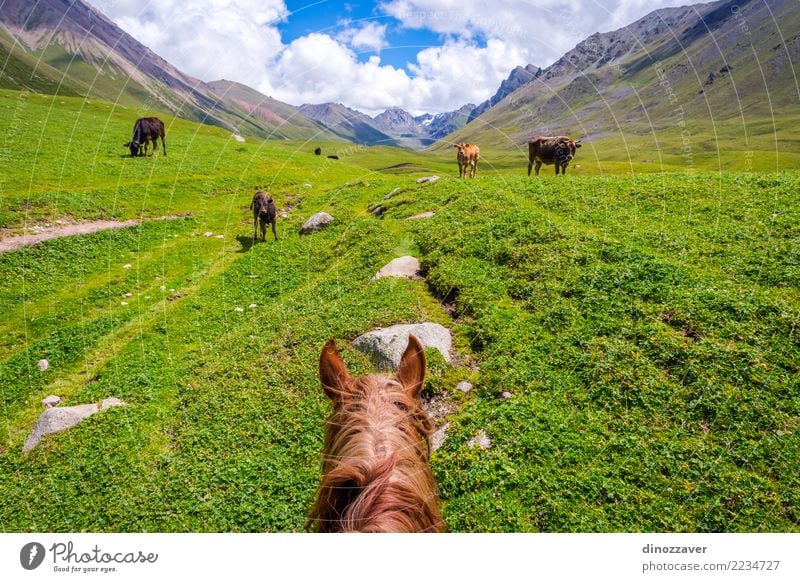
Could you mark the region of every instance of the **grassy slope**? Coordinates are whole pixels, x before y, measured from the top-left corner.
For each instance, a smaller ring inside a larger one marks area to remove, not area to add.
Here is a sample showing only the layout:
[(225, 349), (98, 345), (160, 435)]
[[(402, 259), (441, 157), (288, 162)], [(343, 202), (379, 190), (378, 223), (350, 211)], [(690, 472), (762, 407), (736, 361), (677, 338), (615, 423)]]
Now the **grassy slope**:
[[(427, 392), (452, 393), (464, 408), (451, 420), (451, 435), (433, 460), (446, 520), (453, 531), (616, 531), (657, 530), (794, 531), (798, 530), (798, 322), (800, 318), (797, 173), (715, 175), (705, 173), (526, 179), (515, 162), (485, 165), (477, 181), (457, 181), (451, 158), (379, 148), (341, 150), (339, 163), (311, 155), (312, 144), (239, 144), (223, 131), (175, 120), (168, 130), (168, 157), (120, 158), (133, 113), (101, 102), (0, 93), (0, 105), (10, 113), (2, 155), (11, 171), (0, 178), (1, 217), (6, 228), (68, 216), (129, 218), (191, 213), (188, 217), (117, 231), (48, 242), (0, 257), (0, 374), (4, 427), (0, 460), (0, 523), (4, 531), (289, 531), (301, 529), (316, 486), (326, 404), (316, 377), (317, 354), (326, 337), (336, 337), (354, 371), (368, 370), (369, 362), (346, 343), (372, 326), (432, 319), (455, 329), (457, 347), (480, 363), (480, 373), (450, 368), (433, 354)], [(132, 405), (101, 413), (24, 456), (18, 451), (49, 393), (63, 395), (69, 405), (118, 395)], [(247, 206), (254, 186), (269, 188), (280, 206), (303, 199), (279, 225), (280, 241), (251, 246)], [(430, 283), (367, 280), (389, 259), (410, 252), (421, 255)], [(296, 235), (301, 220), (321, 208), (337, 217), (333, 227), (309, 237)], [(466, 443), (481, 428), (494, 442), (489, 451), (470, 449)], [(455, 302), (457, 321), (451, 322), (431, 293)], [(466, 398), (452, 387), (469, 374), (477, 386)], [(434, 172), (445, 177), (435, 184), (417, 186), (412, 178)], [(404, 222), (404, 216), (436, 209), (428, 222)], [(388, 208), (380, 221), (366, 211), (378, 201)], [(34, 364), (44, 356), (52, 365), (44, 374)]]

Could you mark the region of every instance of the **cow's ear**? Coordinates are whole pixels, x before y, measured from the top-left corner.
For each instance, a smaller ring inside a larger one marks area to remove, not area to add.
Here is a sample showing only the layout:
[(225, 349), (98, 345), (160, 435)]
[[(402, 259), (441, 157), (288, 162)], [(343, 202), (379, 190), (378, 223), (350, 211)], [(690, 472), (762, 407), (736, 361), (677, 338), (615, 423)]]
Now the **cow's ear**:
[(407, 347), (403, 355), (398, 368), (397, 378), (406, 390), (410, 397), (415, 398), (421, 392), (424, 382), (426, 363), (425, 355), (422, 346), (417, 338), (413, 335), (409, 335)]
[(336, 347), (334, 340), (332, 338), (328, 340), (323, 348), (320, 358), (319, 369), (320, 380), (325, 393), (332, 401), (337, 401), (342, 394), (346, 392), (351, 380), (349, 373)]
[(574, 142), (575, 147), (578, 148), (582, 147), (581, 141), (579, 140)]

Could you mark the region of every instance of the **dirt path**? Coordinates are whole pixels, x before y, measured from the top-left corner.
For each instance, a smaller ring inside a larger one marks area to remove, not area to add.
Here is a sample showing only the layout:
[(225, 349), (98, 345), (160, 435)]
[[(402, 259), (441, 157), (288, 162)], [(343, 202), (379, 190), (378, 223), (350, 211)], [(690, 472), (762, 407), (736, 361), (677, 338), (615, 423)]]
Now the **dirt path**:
[[(138, 220), (117, 221), (113, 220), (99, 220), (95, 221), (66, 224), (56, 226), (48, 225), (44, 227), (35, 226), (26, 230), (35, 230), (34, 234), (28, 234), (8, 236), (8, 231), (0, 231), (0, 254), (18, 249), (27, 246), (31, 246), (43, 241), (62, 237), (93, 233), (105, 230), (126, 228), (140, 224), (144, 221)], [(178, 214), (156, 218), (150, 220), (170, 220), (190, 216), (190, 214)]]

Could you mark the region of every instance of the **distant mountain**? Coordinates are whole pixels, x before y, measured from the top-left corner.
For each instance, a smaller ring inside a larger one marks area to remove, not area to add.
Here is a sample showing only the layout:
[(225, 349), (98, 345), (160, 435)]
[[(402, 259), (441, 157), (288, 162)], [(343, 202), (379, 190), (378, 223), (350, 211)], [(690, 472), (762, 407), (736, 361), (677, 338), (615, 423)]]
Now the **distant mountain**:
[[(800, 13), (796, 0), (721, 0), (707, 4), (659, 9), (619, 30), (591, 35), (559, 59), (477, 116), (468, 125), (435, 146), (443, 148), (455, 139), (510, 148), (522, 148), (532, 134), (567, 134), (583, 138), (589, 143), (608, 138), (618, 144), (639, 136), (657, 148), (666, 143), (678, 144), (689, 135), (711, 135), (715, 140), (726, 139), (726, 147), (751, 152), (757, 146), (777, 152), (775, 131), (795, 126), (800, 108), (800, 88), (796, 76), (800, 55)], [(694, 140), (694, 152), (703, 151), (707, 144)]]
[(341, 104), (332, 103), (304, 104), (297, 109), (301, 114), (322, 124), (332, 133), (339, 137), (355, 143), (371, 145), (382, 145), (399, 146), (398, 142), (392, 137), (380, 130), (373, 119), (365, 114), (349, 108)]
[(438, 114), (431, 117), (430, 121), (426, 124), (428, 138), (438, 140), (443, 138), (463, 127), (468, 121), (476, 106), (470, 103), (463, 106), (457, 110)]
[(468, 116), (475, 106), (468, 103), (457, 110), (434, 115), (426, 114), (414, 117), (408, 112), (396, 107), (388, 109), (375, 117), (373, 121), (377, 127), (387, 134), (395, 138), (401, 146), (413, 149), (422, 149), (462, 127), (466, 124)]
[(373, 120), (376, 126), (386, 133), (394, 136), (411, 138), (426, 137), (425, 127), (418, 123), (411, 114), (397, 107), (393, 107), (374, 117)]
[(510, 73), (509, 77), (502, 82), (497, 92), (488, 100), (473, 108), (469, 115), (468, 122), (482, 114), (491, 107), (495, 105), (508, 95), (520, 87), (534, 80), (542, 71), (542, 68), (529, 64), (524, 67), (518, 66)]
[[(0, 62), (8, 63), (0, 69), (0, 88), (14, 89), (73, 96), (81, 95), (104, 99), (124, 106), (151, 111), (164, 111), (192, 120), (224, 127), (236, 132), (271, 137), (300, 139), (314, 137), (321, 128), (298, 115), (269, 119), (265, 116), (251, 115), (252, 109), (247, 105), (219, 94), (209, 85), (180, 71), (122, 30), (97, 10), (81, 0), (3, 0), (0, 4)], [(273, 99), (268, 107), (279, 107)]]
[(219, 80), (207, 83), (208, 87), (226, 102), (238, 107), (247, 112), (252, 119), (261, 126), (269, 128), (274, 135), (282, 135), (285, 131), (289, 134), (302, 134), (304, 138), (313, 138), (330, 140), (338, 137), (322, 124), (300, 113), (299, 108), (282, 102), (267, 96), (245, 85), (233, 81)]

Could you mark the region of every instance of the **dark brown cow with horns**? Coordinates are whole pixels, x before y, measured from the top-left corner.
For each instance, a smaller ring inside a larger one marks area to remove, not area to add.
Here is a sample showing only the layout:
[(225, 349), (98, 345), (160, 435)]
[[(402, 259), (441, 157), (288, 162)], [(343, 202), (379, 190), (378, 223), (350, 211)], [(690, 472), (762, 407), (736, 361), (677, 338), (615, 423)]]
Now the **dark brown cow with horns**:
[(132, 140), (124, 145), (130, 149), (132, 157), (136, 156), (147, 155), (148, 145), (152, 141), (153, 151), (153, 156), (157, 148), (157, 141), (160, 136), (163, 149), (164, 156), (166, 156), (165, 137), (165, 127), (163, 121), (155, 117), (139, 118), (135, 123)]
[(568, 165), (575, 155), (577, 148), (581, 147), (581, 142), (572, 139), (566, 136), (555, 136), (551, 137), (539, 136), (535, 136), (528, 141), (529, 148), (528, 163), (528, 176), (530, 176), (531, 170), (535, 163), (535, 174), (538, 176), (542, 163), (550, 165), (555, 163), (555, 172), (557, 176), (560, 173), (565, 174)]
[(270, 223), (275, 240), (277, 240), (276, 226), (277, 210), (273, 200), (269, 195), (263, 192), (256, 192), (250, 206), (253, 211), (254, 219), (254, 233), (253, 240), (256, 242), (259, 223), (260, 222), (261, 238), (264, 242), (268, 223)]

